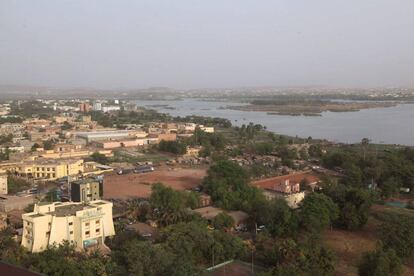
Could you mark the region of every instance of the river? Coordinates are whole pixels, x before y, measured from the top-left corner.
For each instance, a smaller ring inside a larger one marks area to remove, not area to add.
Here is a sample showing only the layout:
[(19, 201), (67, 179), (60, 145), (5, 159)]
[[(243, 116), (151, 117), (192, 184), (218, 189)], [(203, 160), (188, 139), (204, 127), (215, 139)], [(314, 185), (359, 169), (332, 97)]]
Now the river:
[(292, 136), (306, 137), (310, 136), (314, 138), (326, 139), (334, 142), (355, 143), (360, 142), (362, 138), (368, 138), (376, 143), (410, 145), (414, 147), (414, 104), (401, 104), (394, 107), (366, 109), (355, 112), (323, 112), (321, 116), (304, 116), (270, 115), (265, 112), (231, 110), (222, 108), (231, 105), (242, 105), (239, 103), (230, 102), (208, 101), (188, 98), (190, 99), (165, 101), (135, 101), (137, 105), (149, 108), (175, 116), (181, 116), (196, 115), (212, 117), (219, 117), (228, 119), (235, 125), (247, 124), (251, 122), (264, 125), (269, 130), (279, 134), (284, 134)]

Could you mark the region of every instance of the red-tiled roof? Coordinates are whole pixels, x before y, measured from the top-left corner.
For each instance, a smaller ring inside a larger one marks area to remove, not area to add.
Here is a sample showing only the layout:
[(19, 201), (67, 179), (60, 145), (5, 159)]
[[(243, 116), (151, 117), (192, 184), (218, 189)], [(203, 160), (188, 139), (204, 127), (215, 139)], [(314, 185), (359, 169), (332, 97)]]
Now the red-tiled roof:
[(281, 176), (269, 178), (264, 179), (252, 182), (252, 186), (253, 185), (259, 188), (264, 189), (274, 190), (275, 186), (282, 185), (288, 179), (290, 184), (294, 184), (299, 183), (305, 179), (307, 179), (307, 180), (309, 184), (313, 184), (319, 182), (320, 180), (318, 176), (314, 174), (306, 172), (301, 172), (303, 173), (298, 173)]

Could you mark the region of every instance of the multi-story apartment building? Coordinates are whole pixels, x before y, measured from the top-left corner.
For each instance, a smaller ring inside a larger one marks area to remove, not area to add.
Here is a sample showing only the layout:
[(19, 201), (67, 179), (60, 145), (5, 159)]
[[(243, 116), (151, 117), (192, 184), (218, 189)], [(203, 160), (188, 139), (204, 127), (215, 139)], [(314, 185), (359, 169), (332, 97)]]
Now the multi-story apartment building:
[(26, 161), (16, 166), (15, 170), (18, 174), (40, 179), (40, 178), (45, 179), (51, 180), (61, 178), (67, 176), (75, 175), (84, 172), (84, 161), (81, 159), (65, 159), (61, 160), (51, 159), (41, 159), (43, 160)]
[(92, 178), (89, 178), (80, 180), (72, 182), (71, 183), (71, 200), (75, 202), (87, 202), (97, 200), (101, 198), (103, 194), (103, 182)]
[(112, 203), (104, 200), (98, 200), (87, 203), (62, 202), (40, 205), (36, 204), (33, 212), (22, 215), (23, 221), (23, 227), (22, 246), (32, 252), (40, 252), (46, 249), (50, 246), (61, 244), (66, 241), (74, 245), (79, 250), (84, 250), (93, 247), (106, 247), (104, 243), (105, 237), (116, 235), (115, 232), (112, 217)]

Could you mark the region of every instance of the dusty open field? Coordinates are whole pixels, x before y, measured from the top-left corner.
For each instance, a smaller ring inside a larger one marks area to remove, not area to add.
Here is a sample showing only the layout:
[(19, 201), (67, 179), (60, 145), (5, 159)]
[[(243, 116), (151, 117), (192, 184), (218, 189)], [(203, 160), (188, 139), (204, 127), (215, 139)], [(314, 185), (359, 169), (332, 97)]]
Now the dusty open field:
[(172, 171), (167, 167), (157, 167), (155, 171), (153, 172), (141, 174), (130, 173), (126, 175), (118, 175), (114, 173), (106, 174), (104, 178), (104, 198), (123, 199), (138, 197), (145, 198), (150, 196), (151, 190), (151, 185), (155, 183), (160, 182), (167, 186), (171, 187), (176, 190), (183, 190), (192, 188), (199, 185), (206, 174), (206, 169), (198, 169), (176, 168)]
[[(358, 275), (358, 265), (364, 252), (371, 251), (375, 249), (378, 240), (379, 226), (381, 222), (372, 216), (370, 216), (367, 224), (361, 230), (355, 231), (348, 231), (336, 229), (331, 231), (327, 229), (324, 233), (324, 243), (336, 253), (336, 270), (335, 275)], [(409, 263), (403, 266), (403, 275), (414, 275), (414, 269), (413, 264)], [(391, 209), (395, 207), (386, 207), (379, 205), (373, 205), (371, 211), (372, 212), (382, 212), (386, 209)]]
[(376, 245), (377, 238), (375, 232), (377, 222), (370, 218), (367, 224), (362, 230), (354, 231), (337, 230), (337, 229), (325, 231), (324, 236), (326, 245), (334, 251), (336, 255), (336, 275), (357, 275), (358, 273), (357, 267), (361, 257), (364, 252), (374, 250)]

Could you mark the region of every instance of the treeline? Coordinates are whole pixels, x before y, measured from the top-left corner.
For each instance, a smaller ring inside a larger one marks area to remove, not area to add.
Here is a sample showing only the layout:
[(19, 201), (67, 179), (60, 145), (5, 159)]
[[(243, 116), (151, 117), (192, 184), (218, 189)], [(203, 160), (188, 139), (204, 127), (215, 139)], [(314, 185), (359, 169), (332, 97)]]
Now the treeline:
[(351, 147), (344, 147), (330, 151), (322, 159), (324, 166), (336, 170), (342, 170), (346, 177), (341, 179), (341, 183), (347, 186), (358, 188), (366, 188), (377, 189), (383, 198), (388, 198), (398, 193), (401, 187), (409, 188), (412, 191), (414, 187), (414, 149), (408, 148), (378, 151), (375, 145), (359, 145), (356, 149)]
[(185, 154), (187, 150), (187, 145), (192, 147), (197, 146), (202, 146), (202, 149), (199, 154), (201, 157), (205, 157), (210, 156), (215, 152), (224, 150), (225, 146), (228, 142), (222, 134), (218, 133), (209, 133), (205, 132), (198, 128), (196, 128), (195, 132), (190, 138), (186, 138), (175, 141), (168, 141), (162, 140), (158, 145), (158, 149), (161, 151), (168, 152), (176, 154)]

